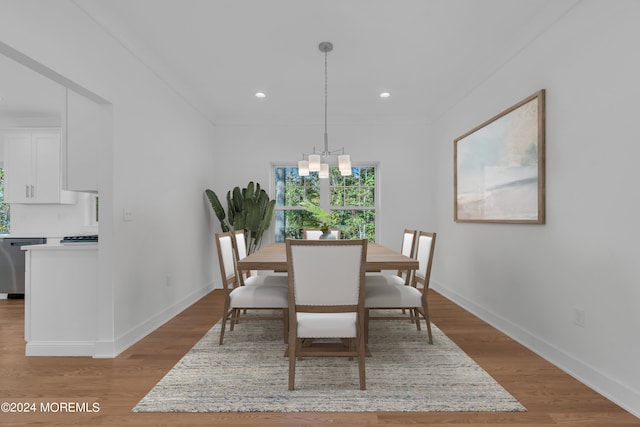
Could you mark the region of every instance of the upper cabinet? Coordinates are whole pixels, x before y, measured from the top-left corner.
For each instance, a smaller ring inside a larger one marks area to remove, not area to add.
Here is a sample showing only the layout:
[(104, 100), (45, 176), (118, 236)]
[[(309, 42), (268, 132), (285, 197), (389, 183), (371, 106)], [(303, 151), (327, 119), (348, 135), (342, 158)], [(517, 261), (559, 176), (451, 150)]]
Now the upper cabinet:
[(100, 147), (104, 143), (109, 131), (108, 125), (109, 115), (106, 106), (98, 103), (67, 88), (66, 114), (66, 189), (75, 191), (98, 192), (98, 173), (99, 169), (98, 154)]
[(62, 189), (61, 149), (60, 132), (56, 131), (21, 131), (5, 133), (5, 192), (4, 199), (6, 203), (37, 204), (71, 204), (76, 202), (76, 194)]

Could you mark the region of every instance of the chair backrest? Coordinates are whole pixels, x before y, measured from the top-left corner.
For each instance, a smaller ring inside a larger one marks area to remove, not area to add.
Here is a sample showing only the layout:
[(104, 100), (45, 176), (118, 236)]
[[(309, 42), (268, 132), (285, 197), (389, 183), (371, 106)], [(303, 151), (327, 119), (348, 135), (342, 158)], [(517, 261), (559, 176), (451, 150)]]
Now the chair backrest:
[(237, 280), (236, 273), (234, 248), (232, 240), (232, 233), (228, 232), (215, 234), (216, 245), (218, 253), (218, 260), (219, 260), (221, 276), (223, 284), (225, 290), (228, 291), (234, 288)]
[[(244, 259), (247, 255), (247, 247), (246, 243), (245, 230), (235, 230), (232, 234), (234, 241), (234, 253), (236, 261)], [(245, 271), (238, 275), (238, 281), (240, 286), (245, 286), (245, 279), (253, 275), (251, 271)]]
[(309, 306), (322, 306), (321, 312), (348, 311), (357, 311), (364, 304), (364, 285), (367, 244), (366, 239), (356, 240), (297, 240), (287, 239), (286, 244), (289, 279), (289, 306), (297, 311), (306, 311)]
[(416, 286), (418, 282), (423, 286), (425, 294), (428, 288), (435, 245), (436, 237), (436, 233), (420, 231), (417, 235), (416, 252), (416, 258), (419, 263), (419, 267), (415, 272), (413, 278), (413, 285)]
[(233, 233), (234, 239), (237, 258), (239, 261), (247, 256), (247, 248), (245, 234), (245, 230), (235, 230)]
[[(402, 243), (401, 248), (401, 254), (414, 259), (415, 252), (416, 240), (416, 235), (417, 231), (413, 230), (405, 229), (403, 233)], [(398, 270), (397, 275), (402, 278), (405, 273), (406, 277), (405, 283), (408, 284), (410, 283), (410, 278), (411, 270)]]
[(414, 254), (416, 230), (405, 229), (403, 233), (402, 245), (401, 250), (402, 255), (412, 258)]
[[(303, 239), (312, 240), (319, 240), (321, 235), (324, 233), (319, 229), (304, 229), (303, 232)], [(331, 229), (330, 231), (332, 236), (336, 239), (340, 239), (341, 235), (341, 230), (339, 229)]]

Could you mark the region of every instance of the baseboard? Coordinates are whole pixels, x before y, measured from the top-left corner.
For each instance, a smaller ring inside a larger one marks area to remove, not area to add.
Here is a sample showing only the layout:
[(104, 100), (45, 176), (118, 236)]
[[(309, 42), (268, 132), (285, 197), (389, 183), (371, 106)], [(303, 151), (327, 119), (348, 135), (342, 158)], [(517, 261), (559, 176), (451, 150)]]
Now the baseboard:
[(214, 288), (214, 284), (212, 283), (197, 290), (186, 296), (179, 301), (153, 316), (116, 338), (113, 342), (103, 341), (97, 343), (96, 352), (93, 356), (95, 358), (114, 358), (146, 336), (209, 293)]
[(589, 365), (540, 338), (523, 329), (497, 314), (469, 300), (437, 281), (431, 280), (431, 288), (497, 329), (592, 389), (623, 408), (635, 416), (640, 418), (640, 393), (611, 378)]
[(93, 356), (95, 349), (95, 342), (55, 341), (31, 341), (26, 344), (25, 353), (26, 356)]

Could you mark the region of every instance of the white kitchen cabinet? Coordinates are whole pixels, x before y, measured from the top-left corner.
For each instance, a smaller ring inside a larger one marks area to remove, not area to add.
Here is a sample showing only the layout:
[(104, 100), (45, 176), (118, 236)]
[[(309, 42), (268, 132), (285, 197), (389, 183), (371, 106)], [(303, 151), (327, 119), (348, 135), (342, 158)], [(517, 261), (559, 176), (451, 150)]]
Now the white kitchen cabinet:
[(60, 133), (56, 131), (44, 132), (37, 132), (13, 132), (5, 134), (5, 190), (4, 199), (5, 203), (26, 204), (76, 204), (76, 194), (62, 189)]
[(97, 338), (97, 324), (98, 244), (89, 244), (63, 245), (48, 244), (42, 245), (25, 246), (25, 336), (27, 356), (94, 356)]

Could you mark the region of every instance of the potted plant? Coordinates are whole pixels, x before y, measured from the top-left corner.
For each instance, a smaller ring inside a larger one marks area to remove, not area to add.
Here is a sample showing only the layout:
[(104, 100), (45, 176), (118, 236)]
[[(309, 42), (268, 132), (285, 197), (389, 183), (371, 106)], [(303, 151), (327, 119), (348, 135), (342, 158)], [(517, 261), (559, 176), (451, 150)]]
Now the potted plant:
[(313, 226), (319, 228), (323, 233), (320, 239), (329, 239), (334, 238), (331, 233), (331, 214), (308, 200), (304, 200), (300, 205), (304, 207), (306, 211), (310, 214), (313, 220)]
[(215, 192), (207, 188), (205, 192), (224, 232), (243, 229), (245, 232), (245, 239), (247, 243), (247, 253), (250, 254), (256, 251), (260, 246), (264, 231), (269, 227), (273, 213), (275, 204), (275, 200), (270, 200), (265, 190), (260, 188), (260, 184), (256, 184), (249, 182), (246, 188), (235, 187), (232, 191), (228, 191), (226, 196), (227, 202), (227, 215), (220, 201)]

